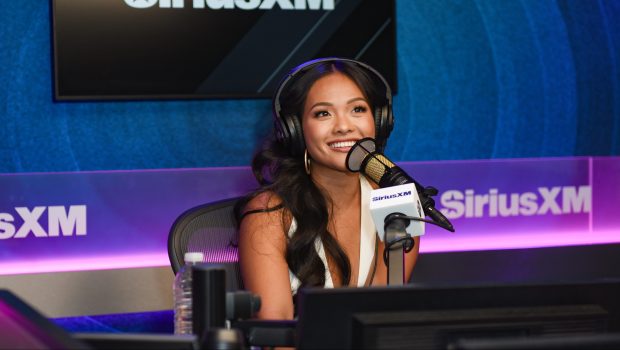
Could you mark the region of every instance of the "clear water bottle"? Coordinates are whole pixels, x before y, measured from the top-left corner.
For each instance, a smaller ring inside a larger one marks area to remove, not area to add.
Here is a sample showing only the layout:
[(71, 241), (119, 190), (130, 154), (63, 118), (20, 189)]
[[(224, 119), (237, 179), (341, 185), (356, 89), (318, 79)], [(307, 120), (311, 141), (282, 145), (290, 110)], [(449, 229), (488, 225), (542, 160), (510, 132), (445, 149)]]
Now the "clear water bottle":
[(204, 254), (200, 252), (187, 252), (184, 256), (185, 265), (177, 272), (173, 285), (174, 305), (174, 334), (193, 334), (192, 321), (192, 266), (203, 261), (204, 257)]

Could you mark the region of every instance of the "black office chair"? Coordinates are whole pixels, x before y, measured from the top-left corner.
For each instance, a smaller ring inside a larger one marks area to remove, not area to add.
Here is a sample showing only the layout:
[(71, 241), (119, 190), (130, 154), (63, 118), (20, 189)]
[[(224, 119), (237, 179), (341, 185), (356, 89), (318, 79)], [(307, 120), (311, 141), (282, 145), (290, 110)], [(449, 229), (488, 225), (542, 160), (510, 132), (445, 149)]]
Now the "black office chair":
[(202, 252), (205, 258), (204, 262), (220, 263), (226, 267), (228, 283), (227, 290), (238, 290), (243, 288), (238, 261), (237, 242), (238, 235), (233, 208), (240, 198), (236, 197), (202, 205), (189, 209), (176, 219), (171, 228), (168, 239), (168, 254), (174, 274), (184, 265), (184, 253), (189, 252)]

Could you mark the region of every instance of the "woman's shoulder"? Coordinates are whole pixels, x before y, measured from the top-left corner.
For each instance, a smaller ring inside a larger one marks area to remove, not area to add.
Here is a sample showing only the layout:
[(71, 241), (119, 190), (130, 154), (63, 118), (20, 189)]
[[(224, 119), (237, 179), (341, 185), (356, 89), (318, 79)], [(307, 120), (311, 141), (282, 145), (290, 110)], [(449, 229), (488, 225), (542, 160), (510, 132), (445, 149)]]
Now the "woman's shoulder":
[(256, 194), (246, 203), (242, 212), (241, 231), (250, 233), (261, 232), (261, 236), (284, 237), (283, 232), (287, 232), (290, 225), (290, 215), (286, 209), (280, 196), (271, 191), (267, 191)]
[(268, 210), (282, 205), (282, 200), (279, 195), (274, 192), (270, 191), (263, 191), (253, 196), (245, 205), (244, 212), (260, 210)]

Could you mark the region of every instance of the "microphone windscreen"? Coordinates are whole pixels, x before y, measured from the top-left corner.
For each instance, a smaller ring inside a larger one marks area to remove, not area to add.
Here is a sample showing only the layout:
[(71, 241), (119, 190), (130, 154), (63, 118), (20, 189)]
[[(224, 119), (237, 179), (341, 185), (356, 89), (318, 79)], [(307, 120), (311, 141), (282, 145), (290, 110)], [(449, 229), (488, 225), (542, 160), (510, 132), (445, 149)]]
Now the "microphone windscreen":
[(355, 172), (360, 171), (360, 167), (365, 158), (371, 153), (376, 150), (376, 145), (374, 139), (370, 138), (363, 138), (365, 139), (358, 140), (352, 147), (347, 155), (346, 161), (346, 165), (349, 171)]
[(365, 164), (364, 169), (360, 170), (373, 181), (378, 184), (388, 169), (389, 169), (395, 166), (391, 161), (381, 154), (377, 153), (370, 155), (368, 160)]

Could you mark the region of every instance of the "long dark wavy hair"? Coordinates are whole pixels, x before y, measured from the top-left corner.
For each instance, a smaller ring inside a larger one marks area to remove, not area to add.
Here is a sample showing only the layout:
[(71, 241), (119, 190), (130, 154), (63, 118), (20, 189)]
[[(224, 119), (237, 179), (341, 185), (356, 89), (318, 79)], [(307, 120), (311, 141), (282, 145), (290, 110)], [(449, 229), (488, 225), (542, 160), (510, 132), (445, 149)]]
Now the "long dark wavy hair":
[[(329, 214), (328, 208), (332, 205), (331, 199), (313, 181), (305, 171), (303, 156), (292, 156), (290, 149), (285, 148), (272, 134), (265, 143), (262, 149), (255, 154), (252, 163), (253, 173), (260, 185), (259, 189), (240, 200), (235, 208), (238, 224), (245, 216), (260, 212), (282, 210), (282, 227), (286, 228), (292, 217), (297, 221), (297, 229), (291, 237), (287, 237), (286, 260), (290, 269), (301, 282), (301, 287), (314, 286), (324, 286), (326, 267), (321, 260), (315, 248), (317, 237), (322, 242), (326, 254), (335, 264), (343, 285), (349, 285), (351, 277), (351, 266), (347, 256), (336, 240), (328, 230)], [(337, 72), (344, 74), (354, 81), (370, 103), (372, 110), (381, 103), (385, 103), (385, 92), (380, 91), (375, 77), (366, 68), (349, 61), (330, 60), (317, 63), (294, 75), (280, 94), (281, 115), (294, 115), (301, 118), (307, 95), (313, 84), (322, 77)], [(257, 195), (265, 192), (277, 195), (282, 202), (273, 207), (249, 211), (245, 211), (246, 204)]]

